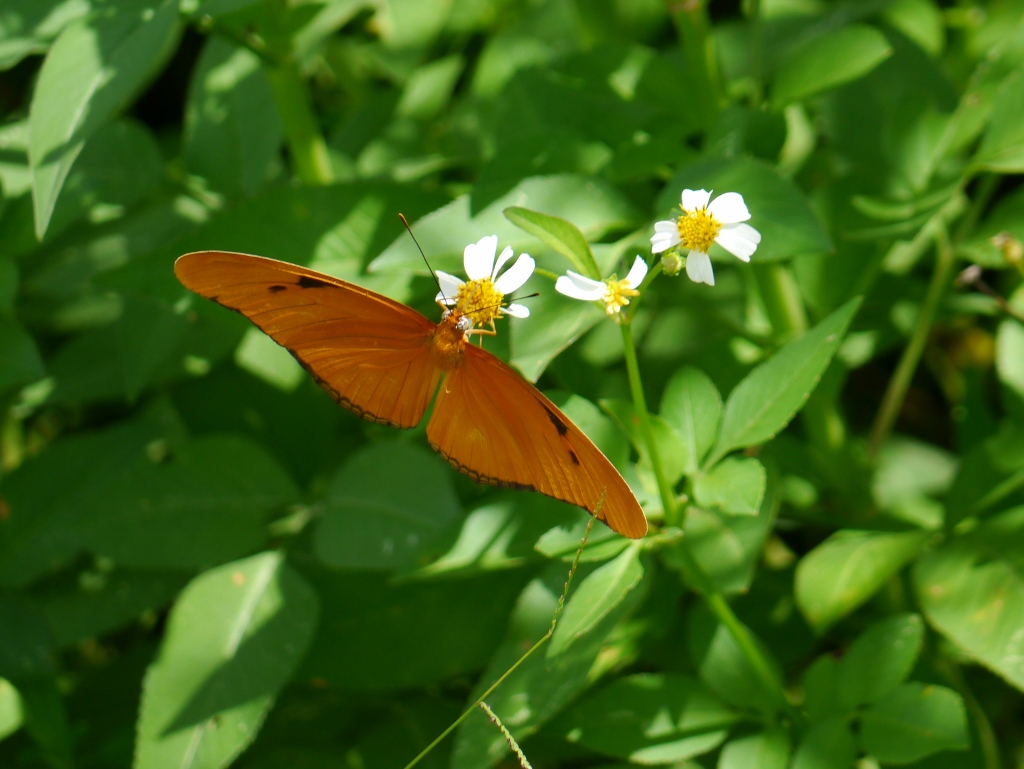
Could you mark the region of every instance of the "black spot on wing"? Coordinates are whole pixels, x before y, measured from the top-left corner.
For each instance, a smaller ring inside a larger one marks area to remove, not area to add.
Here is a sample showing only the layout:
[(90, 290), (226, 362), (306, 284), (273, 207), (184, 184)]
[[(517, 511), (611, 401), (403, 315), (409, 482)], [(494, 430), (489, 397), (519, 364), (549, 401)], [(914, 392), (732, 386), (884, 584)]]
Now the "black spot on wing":
[(309, 276), (304, 275), (299, 278), (297, 285), (301, 288), (323, 288), (332, 287), (331, 283)]
[(579, 458), (573, 450), (569, 450), (570, 457), (574, 465), (579, 466), (580, 464)]
[(272, 285), (268, 287), (268, 291), (273, 294), (275, 294), (286, 290), (287, 287), (283, 285)]
[(561, 437), (564, 436), (568, 433), (568, 428), (564, 421), (560, 417), (559, 415), (554, 412), (544, 404), (542, 402), (541, 404), (547, 413), (550, 420)]

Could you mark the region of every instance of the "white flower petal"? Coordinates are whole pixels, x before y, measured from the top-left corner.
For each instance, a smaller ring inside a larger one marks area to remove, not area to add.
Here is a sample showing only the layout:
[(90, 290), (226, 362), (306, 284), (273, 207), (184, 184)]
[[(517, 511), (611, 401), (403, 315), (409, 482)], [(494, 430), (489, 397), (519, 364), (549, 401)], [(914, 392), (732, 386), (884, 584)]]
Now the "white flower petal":
[(677, 232), (678, 230), (677, 222), (674, 220), (662, 220), (657, 222), (656, 221), (654, 228), (655, 232), (662, 233)]
[(529, 317), (530, 313), (529, 309), (523, 305), (513, 303), (505, 307), (501, 308), (501, 313), (507, 315), (519, 318), (524, 318)]
[(680, 242), (680, 238), (678, 230), (671, 232), (665, 232), (657, 233), (651, 237), (652, 249), (652, 253), (659, 253), (668, 249), (676, 245)]
[(521, 254), (514, 264), (495, 281), (495, 288), (501, 293), (507, 295), (519, 289), (531, 276), (535, 267), (535, 260), (527, 254)]
[(497, 235), (483, 237), (475, 244), (468, 245), (464, 251), (464, 267), (467, 275), (472, 281), (491, 277), (494, 264), (494, 260), (497, 243)]
[(727, 192), (715, 198), (708, 207), (708, 211), (722, 224), (731, 224), (745, 221), (751, 218), (741, 194), (733, 192)]
[(740, 224), (723, 227), (715, 239), (721, 246), (741, 260), (747, 262), (756, 250), (761, 238), (760, 233), (748, 224)]
[(496, 277), (501, 270), (504, 264), (514, 255), (514, 251), (510, 246), (506, 246), (499, 256), (493, 269), (492, 279)]
[(560, 276), (556, 282), (555, 287), (558, 292), (575, 299), (590, 301), (601, 299), (604, 295), (607, 287), (603, 282), (594, 280), (568, 270), (566, 275)]
[(705, 190), (696, 190), (684, 189), (682, 193), (682, 208), (687, 212), (704, 209), (708, 204), (711, 193)]
[(646, 276), (648, 269), (646, 262), (638, 254), (626, 278), (626, 284), (629, 288), (634, 289), (640, 285)]
[(686, 265), (686, 271), (691, 280), (697, 283), (705, 283), (711, 286), (715, 285), (712, 265), (708, 254), (695, 250), (691, 250), (687, 256)]
[(440, 291), (439, 296), (442, 295), (447, 299), (453, 300), (464, 283), (461, 279), (439, 270), (435, 270), (435, 275), (439, 284)]

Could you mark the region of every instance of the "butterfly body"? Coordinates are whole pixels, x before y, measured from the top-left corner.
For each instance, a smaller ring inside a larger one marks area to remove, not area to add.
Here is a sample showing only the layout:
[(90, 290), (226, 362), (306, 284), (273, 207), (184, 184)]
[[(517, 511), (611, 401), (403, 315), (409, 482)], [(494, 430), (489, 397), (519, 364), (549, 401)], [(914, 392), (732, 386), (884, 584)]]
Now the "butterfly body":
[(339, 404), (370, 421), (406, 429), (419, 424), (432, 401), (435, 405), (426, 429), (429, 444), (453, 467), (479, 483), (535, 491), (583, 507), (626, 537), (641, 538), (648, 530), (644, 514), (627, 484), (603, 454), (550, 400), (497, 357), (468, 341), (474, 323), (456, 308), (446, 311), (437, 324), (414, 310), (368, 289), (292, 264), (244, 254), (208, 251), (186, 254), (175, 261), (175, 274), (187, 288), (243, 315), (285, 348)]

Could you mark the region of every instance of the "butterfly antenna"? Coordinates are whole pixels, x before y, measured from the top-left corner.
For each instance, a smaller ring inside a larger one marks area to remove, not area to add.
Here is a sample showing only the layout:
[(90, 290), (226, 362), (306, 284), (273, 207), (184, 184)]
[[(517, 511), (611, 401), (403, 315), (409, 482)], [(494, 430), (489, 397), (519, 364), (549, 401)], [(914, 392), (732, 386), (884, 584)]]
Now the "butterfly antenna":
[(429, 262), (421, 246), (415, 236), (405, 216), (401, 213), (397, 214), (410, 235), (421, 255), (428, 269), (438, 288), (439, 292), (447, 300), (436, 274)]

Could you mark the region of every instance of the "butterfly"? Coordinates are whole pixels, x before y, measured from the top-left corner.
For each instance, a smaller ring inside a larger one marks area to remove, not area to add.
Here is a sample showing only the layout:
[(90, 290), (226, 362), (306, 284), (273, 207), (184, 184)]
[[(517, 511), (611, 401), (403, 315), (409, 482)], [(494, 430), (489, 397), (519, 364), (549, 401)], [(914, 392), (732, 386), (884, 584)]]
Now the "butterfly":
[(363, 287), (290, 263), (234, 252), (204, 251), (185, 254), (175, 261), (174, 272), (185, 287), (227, 308), (239, 312), (286, 349), (337, 403), (369, 421), (407, 429), (418, 425), (433, 400), (435, 404), (425, 432), (429, 443), (449, 464), (478, 483), (537, 492), (582, 507), (625, 537), (642, 538), (648, 529), (643, 511), (627, 484), (608, 459), (547, 397), (496, 356), (467, 340), (474, 323), (456, 308), (447, 310), (437, 324), (411, 308)]

